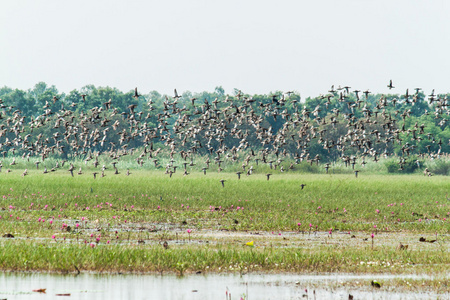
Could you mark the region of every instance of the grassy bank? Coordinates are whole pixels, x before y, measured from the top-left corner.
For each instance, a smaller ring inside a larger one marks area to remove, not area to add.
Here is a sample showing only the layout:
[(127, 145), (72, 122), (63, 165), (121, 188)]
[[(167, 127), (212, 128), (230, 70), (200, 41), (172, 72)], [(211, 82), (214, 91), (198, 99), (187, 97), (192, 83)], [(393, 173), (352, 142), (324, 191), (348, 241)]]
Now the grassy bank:
[(189, 273), (226, 272), (237, 273), (260, 272), (312, 272), (399, 273), (413, 273), (444, 274), (450, 265), (450, 255), (439, 246), (422, 251), (418, 250), (400, 251), (396, 248), (379, 245), (374, 248), (340, 247), (333, 245), (322, 245), (309, 249), (302, 248), (260, 247), (250, 248), (233, 244), (225, 245), (202, 245), (194, 244), (172, 245), (167, 249), (159, 245), (147, 245), (129, 244), (125, 245), (111, 244), (78, 244), (73, 243), (59, 244), (31, 241), (2, 242), (2, 252), (0, 256), (0, 266), (2, 270), (23, 271), (50, 271), (66, 273), (75, 273), (81, 271), (138, 273), (143, 272), (171, 272), (179, 274)]

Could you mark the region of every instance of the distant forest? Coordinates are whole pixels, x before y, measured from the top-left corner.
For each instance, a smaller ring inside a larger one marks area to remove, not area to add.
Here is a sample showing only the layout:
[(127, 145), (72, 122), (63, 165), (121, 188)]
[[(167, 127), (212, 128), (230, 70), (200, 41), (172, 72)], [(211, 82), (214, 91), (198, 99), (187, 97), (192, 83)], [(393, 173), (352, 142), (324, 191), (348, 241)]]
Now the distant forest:
[[(373, 156), (392, 155), (403, 156), (428, 154), (437, 155), (449, 152), (450, 131), (447, 125), (449, 118), (447, 94), (435, 94), (429, 90), (427, 94), (420, 90), (397, 94), (376, 94), (337, 87), (316, 97), (303, 99), (296, 92), (276, 91), (262, 95), (250, 95), (237, 89), (230, 95), (226, 95), (222, 87), (216, 87), (213, 92), (184, 92), (179, 95), (162, 95), (156, 91), (136, 96), (134, 89), (124, 92), (116, 88), (87, 85), (79, 90), (73, 90), (67, 94), (59, 92), (56, 87), (40, 82), (26, 91), (3, 86), (0, 90), (1, 120), (0, 140), (4, 157), (8, 151), (20, 155), (41, 155), (32, 145), (35, 141), (46, 139), (46, 147), (61, 147), (57, 154), (65, 158), (71, 155), (87, 154), (86, 150), (103, 152), (111, 150), (113, 144), (137, 148), (146, 145), (166, 147), (170, 145), (167, 140), (178, 136), (177, 149), (205, 154), (213, 153), (225, 145), (227, 149), (259, 151), (266, 148), (272, 151), (287, 154), (296, 159), (320, 157), (321, 162), (337, 161), (344, 156)], [(197, 126), (209, 126), (210, 132), (215, 128), (209, 123), (200, 121), (207, 113), (216, 115), (228, 121), (222, 129), (229, 132), (220, 139), (213, 135), (201, 133), (196, 135), (189, 131)], [(75, 148), (67, 136), (69, 126), (77, 126), (80, 122), (87, 128), (99, 134), (85, 133), (91, 140), (85, 145), (78, 143)], [(186, 131), (191, 140), (182, 139)], [(252, 119), (257, 121), (257, 126), (252, 126)], [(108, 129), (113, 123), (117, 126), (112, 130)], [(151, 131), (151, 138), (144, 135)], [(138, 93), (146, 88), (140, 86)]]

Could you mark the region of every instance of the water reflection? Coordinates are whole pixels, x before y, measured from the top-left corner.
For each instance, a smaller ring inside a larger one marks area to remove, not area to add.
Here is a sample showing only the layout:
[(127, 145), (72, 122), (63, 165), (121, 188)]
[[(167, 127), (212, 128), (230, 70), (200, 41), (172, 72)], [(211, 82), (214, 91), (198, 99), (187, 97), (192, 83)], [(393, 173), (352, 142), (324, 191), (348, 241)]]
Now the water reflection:
[[(266, 274), (262, 275), (252, 274), (242, 276), (236, 275), (190, 275), (181, 278), (173, 275), (104, 275), (82, 274), (78, 276), (34, 273), (35, 274), (5, 273), (0, 275), (0, 299), (97, 299), (173, 299), (186, 300), (197, 299), (225, 299), (227, 290), (231, 295), (231, 299), (289, 299), (348, 299), (349, 293), (355, 296), (354, 299), (421, 299), (436, 298), (436, 296), (428, 293), (396, 293), (389, 291), (367, 289), (366, 291), (347, 289), (333, 289), (328, 287), (338, 282), (354, 280), (371, 280), (375, 275), (345, 275), (341, 274), (321, 275), (272, 275)], [(406, 276), (388, 275), (376, 275), (377, 279), (404, 278), (417, 279), (430, 277), (413, 275)], [(324, 288), (308, 288), (310, 284), (321, 282)], [(46, 288), (46, 294), (36, 293), (31, 290)], [(56, 294), (67, 294), (71, 297), (57, 297)]]

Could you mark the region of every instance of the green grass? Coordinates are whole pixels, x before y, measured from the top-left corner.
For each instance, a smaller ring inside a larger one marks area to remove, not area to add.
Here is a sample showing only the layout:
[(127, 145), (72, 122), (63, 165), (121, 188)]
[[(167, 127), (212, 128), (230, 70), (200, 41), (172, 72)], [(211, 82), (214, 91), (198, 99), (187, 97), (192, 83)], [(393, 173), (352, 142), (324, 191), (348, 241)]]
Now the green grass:
[(233, 244), (221, 245), (203, 245), (183, 244), (172, 246), (167, 250), (158, 245), (122, 245), (100, 244), (92, 248), (89, 244), (61, 243), (57, 244), (51, 243), (30, 241), (2, 242), (2, 253), (0, 253), (0, 266), (1, 270), (26, 271), (48, 271), (68, 273), (78, 271), (115, 272), (174, 272), (178, 273), (209, 272), (226, 272), (237, 273), (260, 272), (311, 272), (402, 273), (445, 273), (450, 263), (450, 254), (438, 248), (426, 251), (399, 251), (394, 248), (379, 246), (374, 249), (369, 248), (336, 247), (332, 245), (326, 245), (318, 246), (313, 249), (297, 248), (283, 248), (265, 247), (251, 248)]
[[(171, 178), (159, 171), (134, 170), (130, 176), (107, 174), (106, 178), (94, 178), (86, 175), (72, 177), (61, 171), (44, 175), (32, 169), (27, 176), (21, 177), (19, 172), (1, 173), (0, 202), (0, 226), (2, 233), (12, 233), (15, 239), (1, 239), (0, 269), (9, 270), (74, 271), (74, 265), (83, 270), (113, 272), (189, 271), (206, 270), (220, 272), (236, 264), (241, 273), (252, 265), (259, 265), (254, 271), (343, 271), (347, 272), (390, 271), (396, 269), (361, 265), (361, 261), (388, 261), (397, 266), (400, 271), (420, 269), (425, 271), (444, 269), (450, 262), (447, 248), (448, 242), (450, 203), (445, 196), (450, 184), (445, 176), (426, 177), (419, 175), (361, 175), (356, 179), (353, 174), (326, 175), (318, 174), (275, 173), (268, 182), (264, 174), (257, 174), (238, 180), (234, 173), (197, 173), (185, 176), (178, 172)], [(397, 251), (398, 240), (387, 245), (383, 236), (414, 236), (409, 243), (418, 243), (418, 234), (433, 238), (436, 234), (440, 237), (438, 246), (418, 247), (405, 251)], [(351, 247), (332, 246), (338, 235), (347, 238), (338, 241), (344, 245), (350, 242), (350, 235), (339, 232), (369, 237), (372, 232), (376, 234), (374, 252), (368, 244), (361, 248), (354, 242)], [(311, 249), (302, 247), (315, 232), (319, 232), (320, 243), (310, 243)], [(249, 233), (261, 233), (254, 237), (258, 247), (252, 249), (242, 246), (250, 240)], [(193, 229), (192, 243), (188, 243), (187, 229)], [(159, 244), (165, 241), (171, 242), (168, 251)], [(325, 235), (332, 228), (334, 238)], [(220, 179), (226, 179), (225, 187), (221, 187)], [(307, 184), (304, 189), (299, 188), (301, 183)], [(138, 239), (146, 243), (138, 245)], [(69, 231), (63, 224), (70, 226)]]
[[(445, 196), (450, 184), (446, 178), (437, 176), (431, 178), (415, 175), (378, 176), (368, 175), (357, 178), (351, 175), (314, 175), (290, 174), (274, 175), (268, 182), (262, 173), (237, 180), (237, 176), (229, 173), (183, 176), (177, 173), (171, 178), (159, 172), (135, 171), (131, 176), (115, 175), (94, 179), (87, 176), (71, 177), (67, 174), (56, 173), (44, 175), (33, 173), (23, 178), (16, 174), (3, 175), (0, 190), (0, 206), (3, 210), (0, 214), (4, 221), (11, 214), (23, 221), (35, 221), (38, 217), (49, 218), (61, 215), (65, 218), (94, 218), (111, 223), (120, 222), (111, 218), (116, 215), (134, 222), (156, 222), (179, 223), (185, 221), (194, 228), (202, 228), (243, 230), (290, 231), (299, 229), (297, 223), (302, 223), (301, 230), (309, 230), (308, 223), (312, 224), (314, 229), (321, 230), (338, 229), (342, 231), (371, 231), (376, 224), (380, 231), (406, 231), (448, 232), (449, 222), (445, 219), (450, 211), (450, 206)], [(220, 179), (226, 179), (225, 187), (221, 187)], [(301, 191), (300, 183), (307, 184)], [(16, 208), (10, 210), (10, 205)]]

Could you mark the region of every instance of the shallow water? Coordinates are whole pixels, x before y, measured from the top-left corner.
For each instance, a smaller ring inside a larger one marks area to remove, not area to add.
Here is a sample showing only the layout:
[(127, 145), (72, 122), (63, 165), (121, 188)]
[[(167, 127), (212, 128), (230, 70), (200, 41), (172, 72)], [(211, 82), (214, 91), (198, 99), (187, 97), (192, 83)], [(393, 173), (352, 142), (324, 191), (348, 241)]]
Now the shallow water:
[[(406, 292), (402, 293), (369, 287), (365, 289), (349, 288), (332, 288), (342, 282), (359, 280), (416, 279), (431, 279), (427, 276), (407, 275), (355, 275), (337, 274), (319, 275), (251, 274), (242, 276), (236, 275), (190, 275), (182, 277), (171, 275), (105, 275), (83, 274), (77, 276), (35, 273), (5, 273), (0, 275), (0, 299), (108, 299), (178, 299), (182, 300), (199, 299), (225, 299), (227, 292), (231, 294), (231, 299), (290, 299), (348, 299), (348, 295), (352, 294), (355, 299), (436, 299), (437, 295), (429, 293)], [(45, 294), (32, 291), (36, 289), (47, 289)], [(70, 297), (56, 296), (56, 294), (70, 294)], [(448, 294), (439, 296), (444, 299), (449, 298)], [(318, 283), (322, 288), (316, 288)]]

